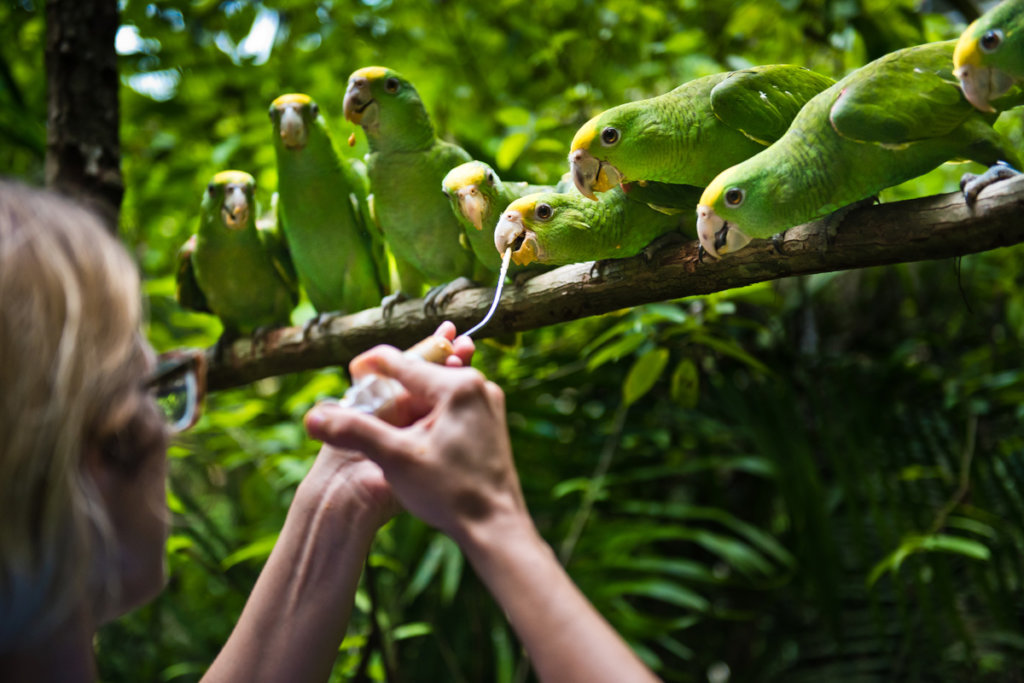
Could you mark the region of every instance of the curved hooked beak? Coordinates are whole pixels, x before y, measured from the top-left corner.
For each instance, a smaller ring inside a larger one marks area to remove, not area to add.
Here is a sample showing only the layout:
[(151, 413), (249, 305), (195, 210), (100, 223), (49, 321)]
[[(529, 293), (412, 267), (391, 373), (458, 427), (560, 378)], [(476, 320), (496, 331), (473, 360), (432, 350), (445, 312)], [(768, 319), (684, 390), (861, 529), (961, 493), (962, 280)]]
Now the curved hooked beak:
[(622, 176), (616, 167), (593, 156), (586, 149), (580, 148), (571, 152), (569, 156), (570, 167), (574, 183), (581, 194), (592, 200), (597, 200), (596, 192), (605, 192), (622, 183)]
[(343, 103), (343, 109), (344, 117), (351, 122), (364, 128), (373, 127), (377, 121), (378, 108), (369, 88), (369, 81), (363, 76), (350, 79)]
[(700, 204), (697, 208), (697, 230), (699, 242), (708, 254), (717, 259), (728, 253), (740, 250), (751, 241), (747, 235), (718, 216), (710, 206)]
[(524, 225), (522, 216), (519, 211), (511, 210), (504, 213), (501, 217), (495, 229), (494, 242), (499, 253), (503, 255), (506, 249), (512, 247), (512, 260), (518, 265), (526, 265), (539, 259), (539, 248), (535, 234)]
[(1014, 84), (1014, 79), (999, 69), (972, 64), (963, 64), (954, 70), (955, 77), (960, 81), (961, 89), (966, 99), (977, 109), (981, 111), (991, 113), (996, 111), (991, 102), (1006, 92)]
[(280, 136), (285, 146), (290, 149), (301, 149), (306, 145), (308, 132), (304, 121), (294, 106), (285, 106), (281, 112), (280, 127)]
[(225, 189), (225, 198), (221, 210), (223, 222), (228, 228), (236, 230), (243, 228), (248, 221), (250, 209), (246, 195), (242, 187), (235, 184), (228, 184)]
[(954, 66), (953, 74), (959, 81), (965, 98), (978, 110), (991, 113), (997, 111), (990, 102), (1006, 92), (1014, 83), (1014, 79), (999, 69), (982, 65), (982, 57), (977, 37), (964, 35), (955, 47), (953, 62)]
[(483, 217), (488, 207), (488, 199), (480, 192), (475, 184), (471, 184), (461, 188), (457, 192), (457, 199), (460, 210), (465, 218), (471, 222), (477, 230), (483, 230)]

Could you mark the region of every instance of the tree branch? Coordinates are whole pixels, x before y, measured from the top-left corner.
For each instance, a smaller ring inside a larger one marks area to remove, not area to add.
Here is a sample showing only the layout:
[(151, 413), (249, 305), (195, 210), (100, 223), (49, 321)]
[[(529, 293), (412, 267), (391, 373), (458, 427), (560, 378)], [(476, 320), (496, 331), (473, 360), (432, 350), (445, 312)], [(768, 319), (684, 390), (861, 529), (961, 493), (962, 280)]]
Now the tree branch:
[[(535, 277), (519, 287), (507, 287), (493, 319), (476, 337), (537, 328), (646, 303), (710, 293), (790, 276), (959, 256), (1024, 242), (1024, 175), (985, 189), (973, 208), (968, 208), (959, 192), (854, 209), (841, 222), (833, 244), (827, 246), (821, 220), (787, 230), (782, 255), (775, 253), (769, 240), (755, 240), (746, 249), (718, 260), (697, 261), (697, 242), (657, 252), (649, 263), (643, 257), (568, 265)], [(301, 327), (275, 329), (255, 345), (251, 338), (237, 339), (219, 362), (209, 349), (209, 388), (220, 389), (241, 385), (266, 377), (335, 365), (343, 366), (361, 351), (383, 342), (404, 348), (431, 333), (442, 320), (452, 320), (461, 331), (481, 320), (493, 296), (493, 288), (477, 288), (458, 293), (441, 316), (426, 315), (419, 300), (396, 305), (390, 323), (383, 320), (380, 307), (327, 319), (304, 336)]]

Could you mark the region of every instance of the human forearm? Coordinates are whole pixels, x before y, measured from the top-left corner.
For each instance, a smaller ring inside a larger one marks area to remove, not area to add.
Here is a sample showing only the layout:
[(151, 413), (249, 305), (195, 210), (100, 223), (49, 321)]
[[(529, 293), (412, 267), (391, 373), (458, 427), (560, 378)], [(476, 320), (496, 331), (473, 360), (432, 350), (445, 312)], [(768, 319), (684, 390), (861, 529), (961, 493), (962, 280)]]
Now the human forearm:
[(574, 682), (626, 681), (637, 682), (658, 680), (608, 623), (585, 598), (558, 562), (551, 548), (542, 538), (525, 512), (511, 512), (482, 523), (473, 523), (458, 534), (458, 542), (479, 576), (488, 587), (504, 611), (527, 651), (541, 681)]
[(224, 681), (325, 681), (336, 658), (339, 644), (345, 635), (362, 566), (375, 532), (386, 516), (351, 493), (351, 478), (322, 470), (332, 465), (318, 462), (297, 493), (278, 540), (227, 643), (203, 679), (206, 683)]

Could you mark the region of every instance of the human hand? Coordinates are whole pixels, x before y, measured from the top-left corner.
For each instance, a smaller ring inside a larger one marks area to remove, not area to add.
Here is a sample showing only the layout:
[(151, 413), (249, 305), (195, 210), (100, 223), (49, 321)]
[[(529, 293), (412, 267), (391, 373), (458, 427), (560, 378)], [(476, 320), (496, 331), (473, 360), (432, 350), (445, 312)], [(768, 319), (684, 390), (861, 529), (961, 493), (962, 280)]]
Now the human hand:
[[(303, 481), (296, 497), (308, 498), (314, 505), (325, 502), (350, 514), (354, 511), (349, 506), (354, 505), (370, 519), (376, 529), (397, 513), (400, 508), (380, 467), (357, 450), (341, 448), (325, 443), (319, 453), (313, 467)], [(445, 320), (433, 334), (453, 342), (454, 353), (446, 359), (445, 366), (460, 367), (469, 364), (475, 348), (471, 339), (464, 337), (455, 339), (455, 325)], [(316, 423), (316, 418), (310, 416), (326, 403), (311, 410), (306, 419), (306, 426), (313, 438), (318, 438), (309, 426)], [(366, 372), (352, 374), (357, 378)]]
[(504, 395), (498, 387), (472, 368), (460, 368), (469, 339), (455, 339), (457, 363), (451, 357), (446, 368), (405, 356), (393, 347), (379, 346), (354, 359), (350, 367), (354, 378), (371, 372), (397, 379), (408, 392), (398, 398), (391, 419), (396, 427), (378, 418), (332, 404), (317, 405), (307, 417), (306, 424), (310, 435), (338, 448), (358, 450), (380, 466), (397, 499), (411, 512), (460, 541), (475, 523), (505, 513), (525, 517), (526, 510), (513, 462), (505, 418)]

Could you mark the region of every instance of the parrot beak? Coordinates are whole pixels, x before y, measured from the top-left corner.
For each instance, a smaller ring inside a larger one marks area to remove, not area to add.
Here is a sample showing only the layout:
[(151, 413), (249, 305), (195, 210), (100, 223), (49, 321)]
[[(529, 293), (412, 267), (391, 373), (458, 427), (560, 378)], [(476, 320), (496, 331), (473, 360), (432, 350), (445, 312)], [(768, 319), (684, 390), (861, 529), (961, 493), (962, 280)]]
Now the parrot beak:
[(343, 112), (346, 119), (357, 125), (361, 126), (365, 129), (374, 127), (377, 122), (378, 108), (370, 90), (368, 79), (362, 75), (350, 79), (343, 103)]
[(751, 241), (749, 237), (717, 215), (710, 206), (700, 204), (697, 208), (697, 232), (700, 243), (708, 254), (717, 259), (727, 253), (738, 251), (744, 247)]
[(534, 233), (525, 227), (521, 213), (514, 210), (504, 212), (496, 227), (494, 237), (495, 246), (500, 254), (504, 254), (505, 250), (511, 247), (512, 251), (512, 260), (518, 265), (526, 265), (539, 259), (539, 247)]
[(579, 148), (572, 151), (569, 156), (569, 161), (574, 184), (581, 194), (592, 200), (597, 200), (595, 192), (605, 192), (622, 183), (622, 175), (614, 166), (598, 159), (585, 149)]
[(225, 199), (221, 211), (223, 221), (226, 226), (231, 229), (237, 230), (242, 228), (247, 224), (250, 210), (248, 200), (242, 187), (233, 183), (226, 186), (225, 191)]
[(301, 149), (305, 147), (307, 140), (307, 128), (303, 119), (294, 106), (286, 106), (282, 109), (280, 121), (280, 136), (285, 146), (290, 149)]
[(483, 216), (486, 211), (488, 202), (485, 196), (480, 192), (475, 184), (471, 184), (461, 188), (457, 192), (457, 197), (460, 210), (465, 217), (479, 230), (483, 230)]
[(981, 52), (978, 39), (965, 33), (956, 45), (953, 61), (953, 74), (959, 80), (965, 98), (978, 110), (991, 113), (997, 111), (990, 102), (1006, 92), (1014, 83), (1014, 79), (999, 69), (983, 65)]
[(960, 82), (961, 88), (966, 99), (977, 109), (983, 112), (993, 113), (997, 110), (992, 106), (991, 101), (996, 99), (1006, 92), (1014, 83), (1014, 79), (1001, 70), (991, 67), (987, 67), (968, 63), (960, 66), (954, 70), (954, 75)]

